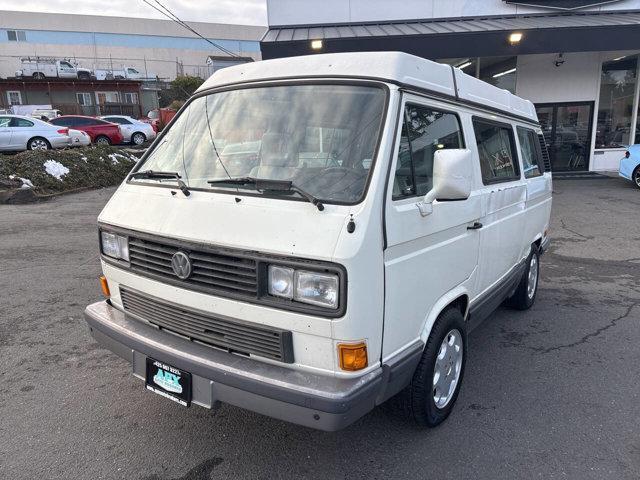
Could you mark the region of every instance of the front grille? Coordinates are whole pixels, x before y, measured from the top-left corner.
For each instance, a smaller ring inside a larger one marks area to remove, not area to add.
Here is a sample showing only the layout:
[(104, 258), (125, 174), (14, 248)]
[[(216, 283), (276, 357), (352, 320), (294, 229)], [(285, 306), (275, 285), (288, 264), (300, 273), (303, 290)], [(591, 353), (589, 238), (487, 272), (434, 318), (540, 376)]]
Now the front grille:
[(192, 309), (167, 302), (137, 292), (124, 287), (120, 287), (120, 294), (125, 312), (132, 314), (162, 329), (173, 332), (204, 344), (236, 353), (259, 356), (287, 363), (293, 363), (293, 357), (292, 336), (290, 331), (261, 326), (247, 322), (219, 318), (198, 310)]
[[(132, 269), (141, 273), (169, 280), (178, 281), (187, 288), (194, 288), (213, 293), (222, 293), (238, 295), (256, 298), (258, 293), (258, 282), (257, 265), (255, 260), (228, 254), (208, 251), (195, 248), (180, 248), (171, 244), (158, 241), (152, 241), (136, 237), (129, 237), (129, 246), (130, 264)], [(175, 274), (171, 265), (172, 256), (179, 250), (186, 252), (192, 261), (192, 274), (185, 280), (180, 280)]]

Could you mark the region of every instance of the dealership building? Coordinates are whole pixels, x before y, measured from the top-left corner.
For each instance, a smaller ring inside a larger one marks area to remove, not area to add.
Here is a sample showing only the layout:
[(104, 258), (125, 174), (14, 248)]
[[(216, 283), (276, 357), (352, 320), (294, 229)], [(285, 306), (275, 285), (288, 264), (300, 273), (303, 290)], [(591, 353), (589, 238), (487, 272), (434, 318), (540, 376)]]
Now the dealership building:
[(269, 29), (262, 38), (261, 49), (263, 59), (310, 54), (355, 51), (402, 51), (455, 66), (467, 73), (532, 101), (535, 105), (555, 171), (594, 171), (615, 170), (627, 144), (640, 142), (640, 123), (639, 106), (640, 0), (405, 0), (398, 2), (383, 0), (323, 0), (321, 7), (315, 0), (267, 0)]

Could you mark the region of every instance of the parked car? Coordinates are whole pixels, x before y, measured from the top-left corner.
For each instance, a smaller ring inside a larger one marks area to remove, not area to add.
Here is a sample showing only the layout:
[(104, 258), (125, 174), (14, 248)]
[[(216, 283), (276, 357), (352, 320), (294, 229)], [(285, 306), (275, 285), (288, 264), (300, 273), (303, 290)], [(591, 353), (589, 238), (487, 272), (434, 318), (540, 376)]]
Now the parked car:
[(87, 116), (73, 115), (66, 115), (51, 120), (51, 124), (67, 127), (86, 132), (91, 139), (91, 142), (97, 144), (119, 144), (123, 142), (123, 136), (119, 125), (96, 118)]
[(133, 118), (133, 117), (121, 115), (108, 115), (100, 117), (100, 118), (106, 121), (120, 125), (121, 130), (125, 143), (132, 143), (135, 145), (141, 145), (147, 141), (152, 140), (156, 137), (156, 132), (150, 124)]
[(55, 109), (35, 109), (30, 114), (32, 117), (37, 118), (46, 122), (50, 121), (51, 119), (56, 118), (62, 115), (62, 111)]
[[(391, 397), (419, 425), (432, 427), (446, 420), (460, 391), (468, 352), (468, 331), (503, 303), (518, 311), (533, 307), (538, 292), (540, 256), (549, 244), (552, 179), (544, 164), (542, 134), (533, 104), (449, 66), (399, 52), (360, 52), (304, 56), (257, 62), (221, 69), (204, 83), (109, 201), (98, 218), (104, 301), (87, 306), (85, 316), (93, 339), (133, 364), (133, 375), (145, 381), (145, 389), (184, 406), (192, 404), (210, 408), (220, 401), (316, 429), (335, 430), (345, 427)], [(251, 148), (243, 170), (228, 176), (216, 147), (255, 141), (260, 131), (260, 148)], [(325, 161), (306, 163), (315, 150)]]
[(147, 76), (135, 68), (131, 66), (125, 66), (120, 69), (95, 69), (95, 76), (97, 80), (129, 79), (135, 80), (147, 78), (154, 78), (157, 76), (151, 72)]
[(91, 79), (92, 74), (91, 70), (77, 66), (69, 60), (63, 59), (63, 60), (50, 57), (26, 57), (21, 59), (21, 63), (22, 69), (15, 72), (16, 78), (31, 77), (36, 79), (55, 78), (76, 78), (82, 80), (87, 80)]
[(625, 153), (625, 156), (621, 159), (619, 167), (619, 176), (631, 181), (640, 189), (640, 144), (634, 144), (636, 145), (631, 145)]
[(0, 114), (0, 150), (9, 151), (38, 150), (48, 150), (54, 148), (64, 148), (70, 145), (69, 129), (47, 123), (35, 118), (25, 116)]
[(85, 132), (80, 130), (70, 129), (69, 128), (70, 144), (71, 147), (78, 147), (87, 146), (91, 144), (91, 139), (89, 135)]

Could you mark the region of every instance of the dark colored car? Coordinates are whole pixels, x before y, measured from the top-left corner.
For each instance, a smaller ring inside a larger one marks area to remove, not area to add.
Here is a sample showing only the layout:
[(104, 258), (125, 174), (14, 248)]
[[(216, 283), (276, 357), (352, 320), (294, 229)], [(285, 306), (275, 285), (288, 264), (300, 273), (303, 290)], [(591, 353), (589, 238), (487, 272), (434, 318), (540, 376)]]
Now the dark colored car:
[(49, 122), (55, 125), (67, 127), (72, 129), (84, 131), (90, 136), (92, 143), (99, 144), (118, 144), (122, 143), (124, 138), (120, 129), (119, 125), (99, 119), (93, 117), (76, 115), (65, 115), (53, 119)]

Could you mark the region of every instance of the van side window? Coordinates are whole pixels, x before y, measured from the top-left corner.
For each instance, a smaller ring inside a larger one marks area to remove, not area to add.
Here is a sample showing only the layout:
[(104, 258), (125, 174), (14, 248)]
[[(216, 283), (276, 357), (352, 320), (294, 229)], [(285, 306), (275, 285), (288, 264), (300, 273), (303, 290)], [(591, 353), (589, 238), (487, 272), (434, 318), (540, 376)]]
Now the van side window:
[(515, 152), (516, 152), (514, 139), (513, 130), (510, 126), (477, 119), (473, 121), (481, 168), (482, 178), (484, 184), (497, 183), (514, 180), (519, 178), (519, 170)]
[(523, 166), (524, 176), (528, 178), (539, 176), (543, 173), (541, 165), (541, 156), (539, 150), (539, 144), (536, 133), (533, 130), (521, 127), (517, 127), (518, 140), (519, 140)]
[(464, 143), (458, 117), (454, 114), (440, 111), (427, 107), (407, 104), (405, 108), (393, 189), (393, 200), (398, 199), (425, 195), (432, 187), (433, 159), (436, 151), (442, 149), (453, 149), (464, 148)]

